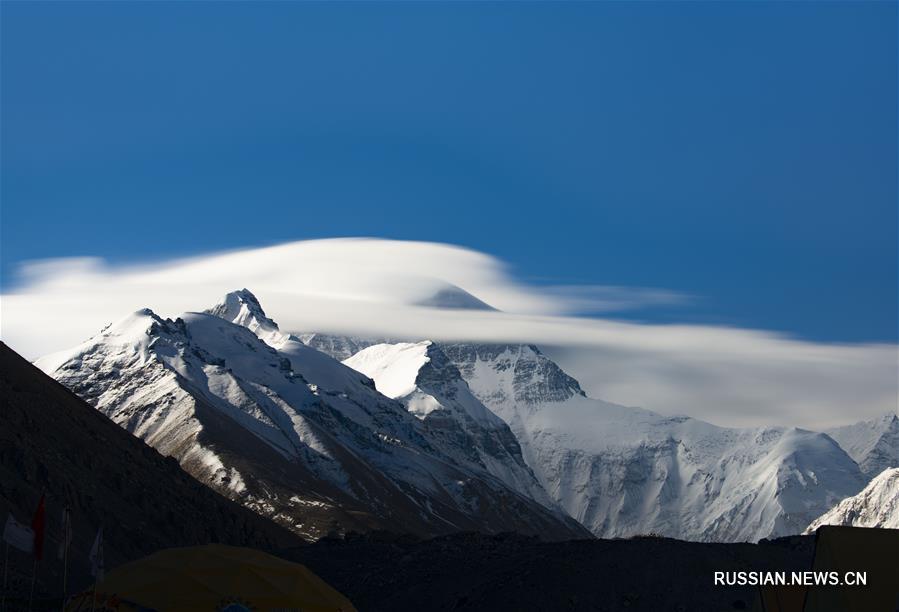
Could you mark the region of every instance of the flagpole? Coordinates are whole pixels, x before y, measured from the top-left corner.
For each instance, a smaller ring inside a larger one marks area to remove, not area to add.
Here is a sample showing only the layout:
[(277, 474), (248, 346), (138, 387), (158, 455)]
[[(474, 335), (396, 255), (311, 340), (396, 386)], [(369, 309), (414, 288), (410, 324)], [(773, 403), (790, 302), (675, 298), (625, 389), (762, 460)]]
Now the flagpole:
[(36, 558), (33, 562), (32, 573), (32, 577), (29, 598), (29, 610), (33, 610), (33, 604), (32, 606), (33, 599), (34, 585), (35, 587), (36, 569), (37, 562)]
[(5, 609), (5, 602), (7, 587), (8, 556), (9, 543), (5, 541), (4, 554), (4, 561), (3, 584), (3, 589), (2, 600), (0, 600), (0, 612), (3, 612)]
[(29, 597), (29, 610), (32, 609), (34, 589), (36, 578), (36, 569), (38, 561), (42, 559), (44, 540), (45, 514), (45, 492), (42, 491), (37, 509), (32, 519), (31, 527), (34, 535), (33, 548), (34, 562), (33, 560), (31, 585)]
[(68, 547), (67, 542), (64, 546), (64, 562), (63, 583), (62, 596), (63, 608), (65, 605), (66, 598), (67, 592), (67, 567)]
[(63, 517), (63, 556), (64, 566), (62, 592), (62, 606), (65, 607), (67, 592), (67, 569), (68, 551), (71, 529), (71, 512), (68, 506), (65, 507)]
[(103, 527), (102, 522), (97, 534), (94, 545), (91, 551), (91, 559), (93, 566), (94, 580), (92, 597), (91, 602), (91, 612), (94, 611), (96, 595), (97, 583), (103, 576), (104, 565), (103, 548), (104, 541)]

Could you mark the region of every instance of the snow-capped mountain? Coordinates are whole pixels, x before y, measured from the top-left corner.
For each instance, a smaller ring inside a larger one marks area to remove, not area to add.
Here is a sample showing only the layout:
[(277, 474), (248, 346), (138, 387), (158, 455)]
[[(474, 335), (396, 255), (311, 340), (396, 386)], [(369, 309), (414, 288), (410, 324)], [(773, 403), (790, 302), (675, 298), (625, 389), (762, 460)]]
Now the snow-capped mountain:
[(728, 429), (686, 417), (667, 417), (646, 410), (623, 407), (587, 397), (576, 382), (534, 346), (517, 345), (446, 344), (442, 350), (459, 369), (474, 395), (509, 424), (521, 444), (525, 459), (547, 491), (572, 516), (602, 538), (653, 532), (683, 539), (726, 541), (753, 540), (801, 532), (812, 518), (863, 487), (865, 481), (856, 464), (829, 436), (791, 428)]
[(249, 291), (234, 292), (207, 313), (187, 313), (174, 320), (163, 319), (145, 308), (112, 325), (74, 349), (43, 358), (35, 364), (77, 393), (112, 419), (165, 454), (175, 457), (188, 472), (220, 491), (311, 539), (332, 530), (383, 528), (422, 534), (434, 534), (462, 530), (500, 531), (514, 530), (557, 538), (584, 536), (585, 532), (575, 521), (549, 510), (487, 473), (442, 452), (443, 441), (428, 439), (433, 433), (401, 404), (378, 393), (370, 379), (280, 331)]
[(873, 420), (860, 422), (852, 425), (830, 429), (825, 432), (833, 438), (859, 465), (863, 473), (870, 478), (882, 473), (886, 468), (899, 467), (899, 417), (893, 412)]
[(890, 468), (877, 475), (861, 492), (854, 496), (845, 499), (810, 524), (805, 533), (812, 533), (819, 527), (827, 525), (899, 529), (899, 468)]
[(494, 311), (496, 309), (458, 286), (446, 282), (445, 285), (434, 290), (430, 295), (415, 302), (416, 305), (437, 308), (447, 309), (480, 310)]
[(524, 461), (519, 443), (507, 424), (482, 404), (472, 393), (460, 373), (436, 344), (426, 341), (417, 343), (378, 344), (366, 348), (345, 361), (346, 365), (372, 378), (378, 390), (386, 396), (397, 399), (428, 428), (430, 440), (434, 441), (443, 453), (454, 458), (458, 463), (487, 471), (513, 489), (554, 510), (558, 509)]
[[(487, 531), (513, 530), (561, 538), (588, 535), (614, 537), (653, 533), (692, 540), (741, 541), (797, 533), (841, 500), (859, 492), (867, 481), (854, 460), (828, 435), (790, 428), (728, 429), (686, 417), (668, 417), (587, 397), (577, 382), (534, 346), (419, 342), (398, 343), (314, 333), (293, 335), (282, 332), (248, 290), (234, 292), (205, 313), (188, 313), (172, 321), (142, 309), (74, 349), (39, 360), (36, 364), (137, 436), (178, 461), (197, 478), (311, 539), (331, 530), (384, 528), (428, 535), (468, 529)], [(832, 433), (867, 466), (891, 460), (896, 432), (896, 418)]]

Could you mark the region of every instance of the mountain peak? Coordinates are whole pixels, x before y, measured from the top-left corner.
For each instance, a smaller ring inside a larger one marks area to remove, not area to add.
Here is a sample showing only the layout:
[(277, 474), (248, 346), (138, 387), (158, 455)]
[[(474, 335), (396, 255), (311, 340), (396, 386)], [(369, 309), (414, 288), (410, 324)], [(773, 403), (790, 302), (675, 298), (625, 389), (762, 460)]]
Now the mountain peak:
[(204, 312), (244, 327), (248, 329), (264, 340), (269, 341), (265, 336), (281, 337), (279, 327), (276, 322), (267, 316), (256, 296), (245, 288), (227, 293), (222, 302)]
[(577, 380), (571, 377), (534, 345), (519, 344), (448, 343), (441, 346), (444, 352), (460, 371), (479, 399), (505, 397), (518, 403), (535, 405), (543, 403), (565, 401), (572, 397), (585, 395)]
[[(100, 333), (82, 343), (83, 349), (98, 343), (112, 343), (124, 346), (140, 346), (147, 350), (154, 339), (165, 336), (169, 338), (183, 335), (183, 321), (179, 319), (173, 320), (162, 317), (149, 308), (143, 308), (105, 326)], [(68, 350), (57, 354), (61, 355), (72, 351)], [(48, 359), (44, 357), (37, 361)]]
[(496, 309), (460, 287), (448, 283), (435, 291), (430, 295), (416, 302), (415, 305), (435, 308), (448, 309), (496, 311)]

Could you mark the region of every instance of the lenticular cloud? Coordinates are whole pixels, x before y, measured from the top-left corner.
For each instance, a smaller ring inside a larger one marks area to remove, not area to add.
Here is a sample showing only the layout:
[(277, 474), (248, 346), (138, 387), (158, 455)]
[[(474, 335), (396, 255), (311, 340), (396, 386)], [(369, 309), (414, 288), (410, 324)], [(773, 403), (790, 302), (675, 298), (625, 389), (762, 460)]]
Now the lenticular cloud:
[(107, 324), (145, 306), (168, 318), (209, 307), (230, 290), (249, 287), (284, 331), (321, 331), (392, 338), (536, 343), (546, 348), (592, 395), (629, 405), (639, 405), (664, 413), (683, 413), (727, 425), (784, 424), (819, 428), (895, 411), (897, 395), (896, 345), (841, 345), (805, 342), (761, 331), (690, 325), (641, 325), (567, 315), (579, 311), (601, 312), (607, 306), (637, 308), (644, 303), (679, 302), (689, 298), (668, 292), (614, 288), (537, 288), (517, 281), (502, 261), (483, 253), (446, 244), (368, 239), (335, 239), (298, 242), (213, 254), (146, 265), (116, 266), (89, 257), (34, 262), (22, 268), (18, 286), (2, 296), (2, 339), (30, 359), (77, 344)]

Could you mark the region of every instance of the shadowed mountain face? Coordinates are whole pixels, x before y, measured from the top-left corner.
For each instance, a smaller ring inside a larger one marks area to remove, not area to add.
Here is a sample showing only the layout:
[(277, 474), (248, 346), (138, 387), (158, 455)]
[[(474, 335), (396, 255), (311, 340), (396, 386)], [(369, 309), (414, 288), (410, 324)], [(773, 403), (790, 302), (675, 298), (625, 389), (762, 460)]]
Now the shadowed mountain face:
[[(5, 521), (8, 512), (27, 525), (43, 492), (46, 506), (46, 537), (43, 561), (38, 565), (36, 594), (60, 595), (62, 566), (56, 555), (61, 533), (61, 515), (66, 504), (71, 508), (74, 528), (69, 554), (69, 586), (82, 589), (88, 581), (88, 553), (99, 526), (103, 524), (107, 567), (112, 567), (162, 548), (215, 542), (270, 549), (300, 542), (295, 535), (218, 494), (185, 473), (174, 460), (166, 458), (124, 430), (0, 342), (0, 520)], [(29, 587), (31, 556), (11, 549), (10, 564), (13, 597)]]
[(341, 362), (367, 347), (387, 341), (386, 339), (374, 339), (314, 332), (298, 334), (299, 340), (306, 345), (330, 356)]
[(427, 341), (418, 343), (379, 344), (366, 348), (343, 363), (371, 377), (380, 392), (403, 403), (409, 412), (421, 420), (436, 445), (458, 463), (486, 471), (514, 490), (551, 509), (559, 510), (525, 463), (520, 446), (508, 425), (480, 402), (471, 392), (459, 371), (436, 344)]

